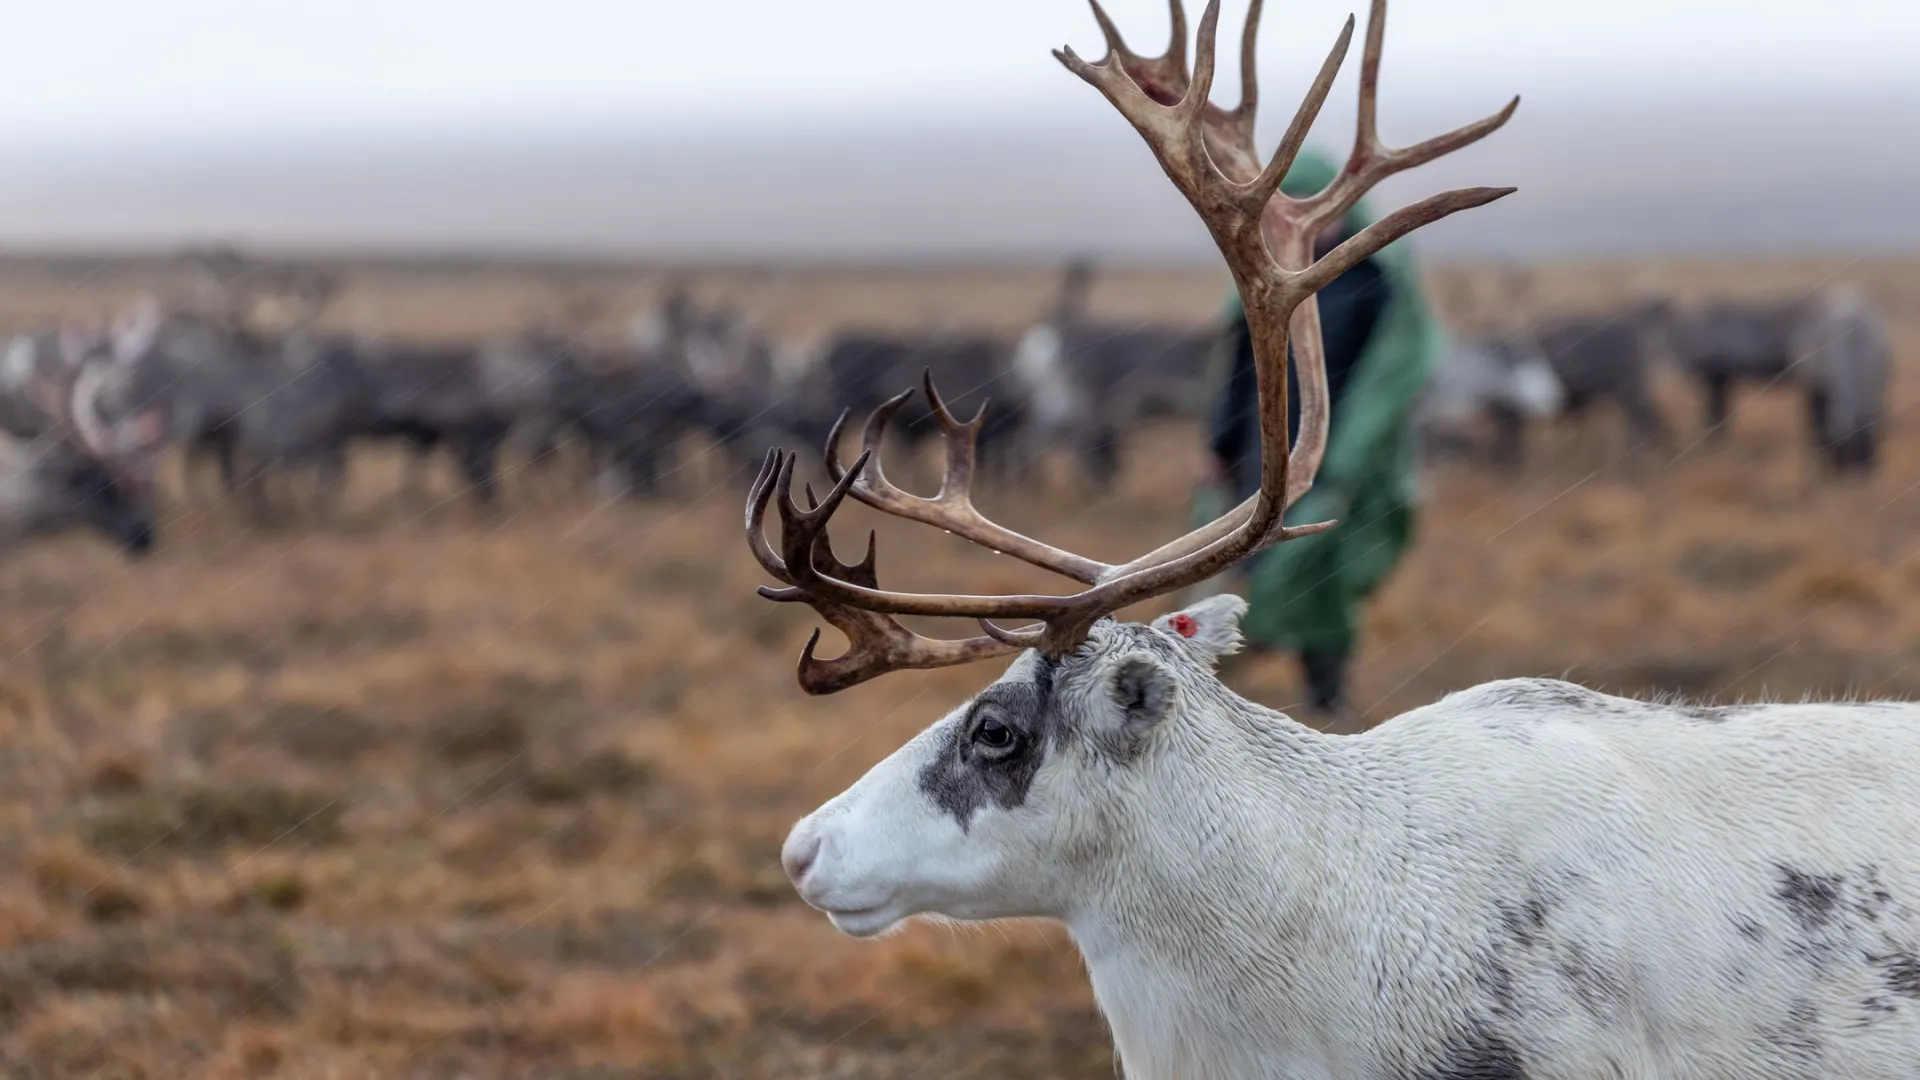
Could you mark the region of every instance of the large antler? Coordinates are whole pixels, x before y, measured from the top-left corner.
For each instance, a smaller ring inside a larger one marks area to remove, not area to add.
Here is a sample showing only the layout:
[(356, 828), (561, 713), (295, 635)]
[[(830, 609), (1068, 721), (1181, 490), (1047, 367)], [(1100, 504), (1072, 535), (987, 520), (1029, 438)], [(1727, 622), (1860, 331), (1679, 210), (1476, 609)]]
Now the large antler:
[[(808, 591), (816, 581), (844, 582), (857, 589), (877, 589), (875, 537), (870, 533), (866, 554), (858, 564), (842, 564), (834, 554), (824, 526), (849, 490), (852, 476), (843, 477), (819, 504), (807, 488), (809, 508), (802, 512), (790, 497), (795, 454), (772, 450), (750, 492), (746, 518), (750, 547), (765, 569), (790, 587), (779, 590), (762, 587), (759, 592), (773, 600), (804, 600), (847, 637), (851, 646), (842, 657), (821, 660), (815, 654), (820, 635), (816, 629), (803, 651), (798, 672), (802, 686), (814, 694), (833, 693), (891, 670), (950, 666), (1006, 653), (1014, 648), (989, 637), (955, 641), (930, 639), (912, 632), (888, 616), (854, 604), (839, 603)], [(762, 522), (768, 505), (777, 493), (783, 530), (783, 554), (775, 552), (766, 541)], [(855, 463), (855, 474), (868, 462), (865, 454)]]
[[(1361, 72), (1357, 134), (1348, 162), (1327, 189), (1305, 199), (1278, 193), (1344, 59), (1355, 25), (1350, 17), (1273, 155), (1262, 164), (1253, 139), (1257, 92), (1254, 51), (1262, 3), (1252, 0), (1242, 38), (1242, 101), (1231, 111), (1210, 104), (1219, 2), (1211, 0), (1201, 19), (1194, 65), (1187, 69), (1184, 10), (1172, 0), (1172, 42), (1164, 55), (1146, 59), (1129, 50), (1097, 0), (1091, 0), (1109, 50), (1099, 63), (1088, 63), (1066, 48), (1054, 54), (1068, 68), (1099, 90), (1136, 129), (1214, 237), (1242, 299), (1256, 364), (1263, 452), (1260, 489), (1252, 498), (1211, 523), (1124, 565), (1104, 564), (1033, 540), (987, 520), (972, 506), (975, 442), (985, 411), (964, 424), (952, 418), (927, 377), (926, 392), (945, 439), (948, 466), (940, 492), (932, 498), (912, 496), (888, 482), (878, 465), (884, 426), (913, 391), (888, 401), (867, 421), (862, 456), (845, 472), (837, 462), (844, 415), (828, 440), (827, 467), (836, 483), (825, 499), (801, 512), (791, 499), (792, 456), (771, 455), (749, 499), (747, 525), (756, 556), (787, 588), (760, 590), (771, 600), (808, 603), (849, 636), (849, 652), (836, 660), (818, 661), (811, 641), (799, 670), (808, 692), (830, 693), (897, 668), (941, 666), (1034, 647), (1056, 658), (1078, 646), (1101, 618), (1136, 602), (1175, 591), (1220, 572), (1266, 546), (1329, 528), (1332, 522), (1287, 527), (1282, 516), (1311, 487), (1326, 447), (1329, 405), (1315, 293), (1352, 267), (1425, 224), (1509, 194), (1512, 187), (1451, 190), (1395, 211), (1313, 259), (1315, 236), (1339, 221), (1378, 181), (1477, 141), (1505, 123), (1519, 99), (1490, 117), (1410, 147), (1389, 150), (1377, 137), (1376, 102), (1386, 0), (1373, 0)], [(941, 528), (1089, 586), (1067, 596), (915, 594), (880, 590), (873, 572), (873, 543), (862, 563), (848, 567), (832, 555), (824, 524), (847, 494), (883, 512)], [(978, 619), (988, 636), (950, 643), (912, 635), (891, 615), (961, 616)], [(1287, 446), (1287, 371), (1290, 340), (1303, 396), (1298, 443)], [(782, 551), (775, 555), (761, 531), (766, 507), (776, 491), (780, 497)], [(1002, 629), (995, 619), (1033, 619), (1040, 625), (1021, 630)]]

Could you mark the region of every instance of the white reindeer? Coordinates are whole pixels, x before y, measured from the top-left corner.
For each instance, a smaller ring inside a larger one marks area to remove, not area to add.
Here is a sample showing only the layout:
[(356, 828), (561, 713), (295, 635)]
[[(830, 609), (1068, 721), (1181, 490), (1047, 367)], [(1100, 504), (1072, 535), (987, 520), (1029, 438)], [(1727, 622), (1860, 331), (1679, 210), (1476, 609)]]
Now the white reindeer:
[[(1390, 215), (1315, 263), (1305, 258), (1310, 238), (1379, 178), (1469, 143), (1498, 127), (1512, 111), (1398, 152), (1374, 139), (1374, 99), (1384, 8), (1375, 0), (1367, 39), (1356, 155), (1331, 188), (1306, 201), (1270, 200), (1339, 64), (1351, 22), (1277, 154), (1263, 169), (1251, 152), (1252, 113), (1206, 106), (1218, 1), (1207, 6), (1191, 76), (1176, 2), (1174, 48), (1157, 60), (1128, 53), (1103, 17), (1111, 54), (1101, 65), (1061, 56), (1131, 119), (1216, 236), (1246, 303), (1258, 364), (1265, 453), (1260, 494), (1213, 523), (1122, 566), (1109, 566), (1001, 528), (975, 511), (968, 492), (974, 432), (934, 403), (949, 446), (947, 482), (936, 498), (912, 497), (879, 470), (877, 424), (851, 470), (827, 457), (836, 484), (817, 505), (792, 500), (793, 456), (771, 454), (747, 502), (750, 548), (784, 587), (762, 589), (771, 600), (807, 602), (850, 640), (842, 657), (801, 656), (802, 687), (826, 694), (890, 671), (1020, 654), (1005, 674), (795, 826), (782, 859), (801, 896), (851, 936), (877, 936), (913, 916), (1060, 919), (1079, 943), (1127, 1075), (1135, 1080), (1653, 1078), (1668, 1080), (1913, 1077), (1920, 1056), (1920, 708), (1901, 704), (1695, 706), (1628, 701), (1555, 680), (1509, 680), (1473, 688), (1354, 736), (1328, 736), (1233, 694), (1215, 678), (1215, 661), (1238, 646), (1239, 598), (1217, 596), (1142, 626), (1109, 615), (1215, 574), (1255, 551), (1323, 526), (1282, 526), (1282, 511), (1310, 486), (1327, 441), (1327, 391), (1311, 293), (1354, 262), (1424, 223), (1505, 194), (1490, 188), (1446, 193)], [(884, 512), (939, 527), (1085, 584), (1075, 595), (969, 596), (909, 594), (879, 588), (872, 555), (843, 564), (825, 530), (846, 495)], [(971, 616), (985, 633), (969, 640), (929, 640), (902, 627), (899, 615)], [(1287, 447), (1284, 367), (1294, 317), (1303, 416), (1297, 445)], [(777, 495), (781, 526), (777, 548), (761, 525)]]
[(1806, 391), (1809, 421), (1815, 449), (1824, 464), (1836, 472), (1870, 471), (1875, 467), (1888, 409), (1886, 401), (1892, 360), (1892, 344), (1888, 326), (1863, 289), (1848, 282), (1823, 289), (1801, 308), (1790, 334), (1789, 347), (1799, 369), (1797, 374)]
[(1531, 343), (1516, 338), (1489, 336), (1449, 343), (1416, 405), (1414, 420), (1424, 458), (1450, 453), (1472, 453), (1471, 426), (1486, 419), (1492, 422), (1494, 436), (1489, 457), (1497, 464), (1516, 467), (1521, 463), (1526, 424), (1553, 418), (1566, 404), (1565, 388), (1550, 363)]

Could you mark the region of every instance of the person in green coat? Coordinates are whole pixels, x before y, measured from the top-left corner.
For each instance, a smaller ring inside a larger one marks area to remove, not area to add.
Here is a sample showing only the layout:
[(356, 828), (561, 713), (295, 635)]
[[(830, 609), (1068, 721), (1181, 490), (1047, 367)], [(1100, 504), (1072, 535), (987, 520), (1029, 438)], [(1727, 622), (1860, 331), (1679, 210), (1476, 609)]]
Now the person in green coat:
[[(1338, 518), (1337, 528), (1275, 546), (1241, 565), (1250, 600), (1243, 627), (1250, 650), (1288, 650), (1300, 655), (1314, 708), (1333, 717), (1348, 717), (1347, 670), (1356, 645), (1364, 600), (1398, 563), (1414, 533), (1418, 497), (1411, 415), (1443, 343), (1403, 239), (1347, 271), (1318, 294), (1332, 410), (1327, 452), (1313, 488), (1286, 515), (1288, 525)], [(1260, 471), (1256, 373), (1244, 314), (1237, 292), (1230, 300), (1213, 366), (1209, 446), (1215, 480), (1194, 507), (1196, 520), (1207, 520), (1258, 491)], [(1304, 150), (1280, 186), (1286, 195), (1305, 198), (1325, 188), (1338, 174), (1332, 161)], [(1364, 200), (1316, 243), (1316, 257), (1373, 222)], [(1300, 410), (1297, 376), (1289, 362), (1289, 439), (1297, 437)]]

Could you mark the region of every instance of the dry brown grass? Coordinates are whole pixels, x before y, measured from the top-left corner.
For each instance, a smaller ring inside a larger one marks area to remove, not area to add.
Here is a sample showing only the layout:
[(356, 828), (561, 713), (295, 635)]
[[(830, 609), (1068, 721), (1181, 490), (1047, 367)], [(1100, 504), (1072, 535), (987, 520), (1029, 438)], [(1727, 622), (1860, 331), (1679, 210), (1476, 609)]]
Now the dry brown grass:
[[(607, 507), (519, 484), (506, 513), (488, 520), (456, 502), (409, 514), (392, 504), (392, 462), (368, 461), (340, 521), (312, 529), (251, 532), (227, 509), (188, 498), (167, 522), (164, 553), (136, 567), (90, 539), (47, 543), (0, 567), (0, 1072), (16, 1077), (1110, 1077), (1113, 1065), (1071, 944), (1043, 926), (961, 931), (920, 927), (878, 943), (847, 942), (796, 901), (776, 861), (788, 825), (993, 673), (980, 669), (902, 675), (820, 701), (797, 691), (791, 664), (813, 620), (753, 596), (759, 575), (737, 536), (745, 476), (709, 468), (680, 501)], [(1864, 484), (1816, 486), (1790, 400), (1747, 401), (1728, 445), (1633, 469), (1618, 463), (1615, 425), (1556, 433), (1520, 478), (1436, 471), (1419, 546), (1375, 604), (1356, 695), (1373, 721), (1490, 676), (1565, 672), (1604, 688), (1715, 697), (1920, 693), (1920, 434), (1912, 408), (1920, 398), (1919, 267), (1850, 268), (1903, 311), (1896, 421), (1883, 473)], [(1189, 432), (1151, 432), (1113, 499), (1020, 495), (991, 500), (1009, 522), (1098, 555), (1120, 555), (1180, 529), (1197, 450)], [(774, 308), (797, 320), (888, 309), (1008, 314), (978, 277), (927, 274), (881, 289), (854, 278), (797, 278)], [(992, 588), (1050, 582), (1002, 560), (880, 523), (891, 579)], [(1807, 287), (1833, 269), (1812, 265), (1660, 271), (1691, 291)], [(496, 283), (460, 308), (440, 284), (400, 304), (425, 330), (483, 330), (509, 291)], [(1638, 284), (1631, 270), (1545, 270), (1537, 303), (1601, 304)], [(1111, 285), (1105, 303), (1156, 295), (1169, 316), (1209, 309), (1217, 281), (1169, 274)], [(1291, 663), (1275, 658), (1236, 671), (1241, 690), (1280, 707), (1298, 699)], [(41, 284), (40, 309), (81, 308), (126, 285), (107, 280), (92, 292)], [(1000, 287), (1036, 305), (1037, 273)], [(1692, 401), (1673, 396), (1669, 412), (1691, 430)]]

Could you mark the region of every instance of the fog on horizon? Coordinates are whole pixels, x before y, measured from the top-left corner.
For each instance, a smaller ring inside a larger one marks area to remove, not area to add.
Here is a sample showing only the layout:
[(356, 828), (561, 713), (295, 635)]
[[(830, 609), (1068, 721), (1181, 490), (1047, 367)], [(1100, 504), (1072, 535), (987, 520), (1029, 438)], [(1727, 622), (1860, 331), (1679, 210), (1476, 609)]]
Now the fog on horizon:
[[(24, 9), (11, 20), (10, 92), (0, 112), (0, 242), (29, 247), (154, 247), (209, 240), (349, 249), (502, 249), (703, 257), (1029, 257), (1083, 250), (1115, 257), (1205, 258), (1206, 238), (1134, 134), (1097, 93), (1059, 67), (1047, 50), (1067, 43), (1091, 58), (1102, 52), (1097, 24), (1077, 0), (986, 0), (945, 6), (838, 0), (805, 6), (750, 0), (724, 5), (356, 0), (318, 8), (285, 0), (191, 0), (160, 6), (92, 0)], [(1519, 195), (1421, 234), (1435, 252), (1521, 255), (1908, 249), (1920, 244), (1920, 216), (1907, 203), (1920, 181), (1920, 151), (1895, 135), (1920, 109), (1920, 6), (1844, 0), (1819, 5), (1781, 0), (1545, 4), (1523, 0), (1398, 0), (1389, 23), (1381, 108), (1385, 137), (1408, 142), (1492, 111), (1514, 92), (1524, 97), (1517, 119), (1482, 145), (1389, 183), (1376, 200), (1387, 204), (1456, 184), (1517, 184)], [(1361, 3), (1269, 2), (1261, 42), (1263, 131), (1272, 142), (1346, 15)], [(1163, 47), (1168, 17), (1158, 0), (1116, 0), (1108, 9), (1140, 52)], [(1350, 136), (1357, 41), (1312, 142), (1338, 155)], [(1235, 100), (1240, 2), (1225, 5), (1216, 100)]]

